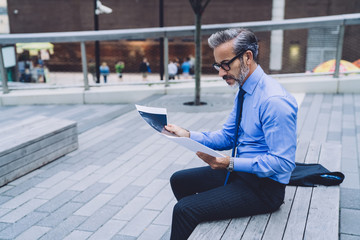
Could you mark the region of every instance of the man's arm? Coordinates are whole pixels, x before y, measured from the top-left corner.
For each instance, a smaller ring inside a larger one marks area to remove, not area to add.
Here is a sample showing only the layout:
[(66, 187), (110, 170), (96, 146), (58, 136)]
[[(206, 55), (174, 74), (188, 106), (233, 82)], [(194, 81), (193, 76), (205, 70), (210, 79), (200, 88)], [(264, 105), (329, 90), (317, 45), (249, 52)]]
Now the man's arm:
[(271, 97), (262, 107), (260, 118), (265, 139), (268, 149), (266, 154), (259, 155), (253, 158), (235, 158), (234, 165), (234, 171), (242, 171), (256, 174), (260, 177), (268, 177), (277, 174), (281, 174), (290, 173), (295, 166), (296, 136), (296, 132), (297, 108), (296, 103), (294, 104), (291, 99), (279, 97)]

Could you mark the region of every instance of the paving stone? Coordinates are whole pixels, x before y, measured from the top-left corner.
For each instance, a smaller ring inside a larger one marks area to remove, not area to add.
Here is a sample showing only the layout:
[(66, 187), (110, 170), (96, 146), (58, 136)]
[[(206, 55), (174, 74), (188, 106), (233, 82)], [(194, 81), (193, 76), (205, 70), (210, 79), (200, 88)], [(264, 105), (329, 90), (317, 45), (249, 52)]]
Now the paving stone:
[(99, 166), (91, 165), (90, 165), (83, 168), (75, 173), (68, 177), (69, 180), (79, 181), (83, 179), (94, 172), (98, 169), (99, 169)]
[(71, 180), (65, 179), (60, 182), (54, 185), (48, 189), (37, 196), (37, 198), (42, 199), (46, 199), (48, 200), (54, 198), (58, 195), (65, 191), (75, 184), (76, 182)]
[(10, 224), (4, 229), (0, 232), (0, 239), (13, 239), (20, 234), (39, 222), (39, 221), (47, 216), (47, 213), (43, 213), (33, 212), (26, 216), (15, 223), (14, 224)]
[(45, 191), (45, 189), (37, 188), (31, 188), (25, 192), (15, 197), (2, 205), (1, 208), (6, 208), (13, 209), (18, 207), (24, 203), (34, 198), (41, 193)]
[(172, 219), (172, 215), (173, 209), (177, 201), (175, 199), (173, 200), (167, 204), (163, 211), (159, 214), (153, 222), (153, 224), (160, 225), (170, 226)]
[(74, 215), (87, 216), (89, 217), (90, 216), (96, 211), (103, 206), (115, 196), (110, 194), (105, 194), (101, 193), (93, 198), (93, 199), (86, 203), (79, 209), (74, 213)]
[(75, 230), (72, 232), (62, 240), (84, 240), (88, 239), (88, 238), (92, 233), (93, 232), (88, 232), (76, 230)]
[(70, 216), (63, 221), (59, 222), (54, 228), (40, 238), (39, 240), (63, 240), (65, 236), (69, 235), (72, 231), (86, 219), (86, 217), (78, 216)]
[(170, 227), (164, 226), (151, 224), (149, 227), (147, 227), (145, 231), (139, 236), (138, 240), (150, 240), (148, 239), (156, 240), (161, 239), (165, 234), (169, 228)]
[(134, 199), (130, 201), (127, 205), (116, 214), (113, 218), (119, 220), (123, 220), (128, 221), (132, 219), (150, 200), (150, 198), (140, 197), (135, 197)]
[(27, 230), (21, 234), (21, 235), (16, 238), (18, 240), (36, 240), (38, 239), (49, 231), (52, 228), (36, 226), (33, 226)]
[(1, 217), (0, 220), (1, 222), (5, 222), (14, 223), (25, 216), (33, 211), (46, 202), (48, 200), (32, 199), (19, 207), (11, 211), (7, 214)]
[[(341, 208), (354, 209), (360, 210), (360, 189), (350, 189), (341, 187), (340, 190), (340, 206)], [(360, 218), (359, 221), (360, 223)]]
[(158, 177), (156, 178), (160, 179), (159, 178), (161, 179), (170, 180), (171, 175), (177, 171), (181, 170), (185, 167), (183, 165), (175, 164), (171, 164), (170, 166), (160, 173)]
[(65, 179), (72, 174), (73, 174), (73, 172), (67, 171), (62, 171), (58, 173), (42, 182), (36, 185), (36, 187), (41, 188), (49, 188), (53, 186), (61, 181)]
[[(11, 188), (7, 191), (4, 192), (4, 195), (14, 197), (19, 195), (32, 188), (36, 185), (44, 180), (45, 179), (37, 177), (25, 178), (24, 176), (24, 182), (21, 182), (13, 186), (17, 186)], [(12, 184), (13, 184), (13, 182), (9, 183)], [(25, 176), (27, 176), (26, 174)]]
[(150, 169), (149, 170), (144, 173), (144, 174), (139, 177), (132, 183), (133, 185), (142, 186), (147, 186), (152, 181), (159, 175), (161, 171), (160, 170), (156, 170)]
[(127, 222), (126, 221), (114, 220), (112, 219), (106, 223), (92, 235), (90, 236), (89, 240), (108, 239), (110, 239), (124, 227)]
[(136, 196), (143, 188), (143, 187), (131, 185), (128, 185), (111, 200), (109, 201), (108, 205), (120, 206), (124, 206)]
[(160, 211), (164, 209), (169, 202), (174, 199), (174, 196), (171, 189), (170, 185), (169, 184), (165, 187), (154, 197), (152, 199), (145, 207), (145, 209), (158, 210)]
[(340, 236), (340, 240), (360, 240), (360, 235), (355, 235), (341, 234)]
[(91, 216), (82, 224), (78, 227), (78, 230), (86, 231), (90, 232), (94, 232), (100, 228), (103, 225), (117, 213), (120, 209), (120, 207), (110, 206), (104, 206), (98, 210)]
[(342, 208), (340, 214), (340, 232), (343, 233), (353, 235), (360, 235), (360, 230), (359, 226), (360, 218), (360, 210), (358, 210)]
[(359, 189), (360, 189), (360, 184), (359, 173), (356, 173), (343, 171), (345, 178), (342, 184), (341, 185), (342, 188)]
[(64, 205), (38, 223), (37, 225), (41, 226), (50, 227), (55, 227), (58, 225), (70, 216), (81, 207), (84, 206), (80, 203), (69, 202)]
[(50, 213), (53, 212), (68, 202), (80, 193), (76, 191), (70, 191), (68, 190), (63, 192), (54, 198), (50, 200), (46, 203), (39, 207), (39, 208), (35, 210), (41, 212), (46, 212)]
[(0, 205), (1, 205), (6, 202), (10, 201), (12, 198), (11, 196), (0, 196)]
[(78, 202), (83, 203), (87, 202), (93, 198), (101, 192), (107, 187), (109, 186), (109, 184), (101, 183), (94, 183), (94, 184), (90, 186), (86, 189), (83, 191), (72, 200), (74, 202)]
[(104, 189), (103, 193), (112, 194), (114, 195), (118, 193), (122, 190), (127, 186), (133, 182), (137, 178), (133, 176), (123, 176), (117, 180), (108, 187), (105, 189)]
[[(14, 186), (12, 186), (8, 184), (9, 185), (7, 185), (0, 187), (0, 194), (4, 194), (5, 196), (5, 192), (6, 192), (14, 188), (17, 188)], [(15, 196), (17, 195), (12, 195)]]
[(149, 197), (154, 197), (165, 185), (169, 183), (169, 181), (161, 179), (156, 179), (153, 181), (141, 191), (138, 195), (138, 196)]
[(137, 237), (145, 230), (156, 217), (159, 213), (158, 211), (147, 210), (143, 210), (133, 218), (120, 232), (120, 234), (132, 236)]
[(136, 240), (137, 238), (132, 236), (122, 235), (116, 235), (112, 238), (110, 239), (113, 240)]
[(92, 186), (98, 182), (103, 176), (100, 174), (92, 174), (88, 176), (81, 181), (71, 187), (70, 190), (79, 191), (85, 191), (87, 188)]

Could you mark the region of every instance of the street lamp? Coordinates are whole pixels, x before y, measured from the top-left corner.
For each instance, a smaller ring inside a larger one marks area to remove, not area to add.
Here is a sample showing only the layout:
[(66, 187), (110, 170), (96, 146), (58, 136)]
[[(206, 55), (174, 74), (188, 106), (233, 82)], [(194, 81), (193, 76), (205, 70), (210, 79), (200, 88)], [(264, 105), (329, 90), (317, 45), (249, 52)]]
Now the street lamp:
[[(94, 27), (95, 31), (98, 31), (99, 29), (98, 15), (103, 14), (103, 13), (108, 14), (112, 13), (112, 9), (108, 7), (103, 5), (99, 0), (94, 0)], [(99, 41), (95, 41), (95, 61), (96, 79), (96, 83), (100, 83), (100, 73), (99, 69), (100, 65), (100, 53), (99, 55), (100, 49), (100, 45)]]

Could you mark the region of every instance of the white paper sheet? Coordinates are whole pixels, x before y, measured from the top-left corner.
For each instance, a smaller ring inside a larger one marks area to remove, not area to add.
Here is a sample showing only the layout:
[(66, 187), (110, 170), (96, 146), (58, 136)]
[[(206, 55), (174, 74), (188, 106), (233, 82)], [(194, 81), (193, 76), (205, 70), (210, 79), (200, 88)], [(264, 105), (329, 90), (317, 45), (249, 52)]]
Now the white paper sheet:
[(166, 108), (158, 108), (135, 105), (139, 113), (147, 123), (160, 133), (163, 136), (173, 141), (194, 152), (203, 152), (212, 156), (217, 157), (225, 157), (221, 153), (217, 152), (212, 149), (205, 146), (195, 141), (190, 138), (182, 137), (178, 137), (171, 133), (167, 131), (164, 127), (167, 123), (167, 112)]
[(177, 137), (169, 136), (164, 134), (160, 134), (163, 136), (175, 142), (192, 151), (196, 153), (197, 152), (203, 152), (212, 156), (217, 157), (225, 157), (224, 155), (214, 150), (203, 145), (202, 144), (195, 141), (190, 138), (184, 137)]

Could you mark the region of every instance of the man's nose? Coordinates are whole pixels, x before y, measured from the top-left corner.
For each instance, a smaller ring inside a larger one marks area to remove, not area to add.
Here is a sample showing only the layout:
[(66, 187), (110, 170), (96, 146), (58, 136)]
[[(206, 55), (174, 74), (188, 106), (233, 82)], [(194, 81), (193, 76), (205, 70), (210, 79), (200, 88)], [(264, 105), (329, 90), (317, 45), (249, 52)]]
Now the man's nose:
[(221, 78), (222, 77), (226, 75), (227, 75), (227, 71), (226, 71), (222, 68), (220, 68), (218, 74)]

